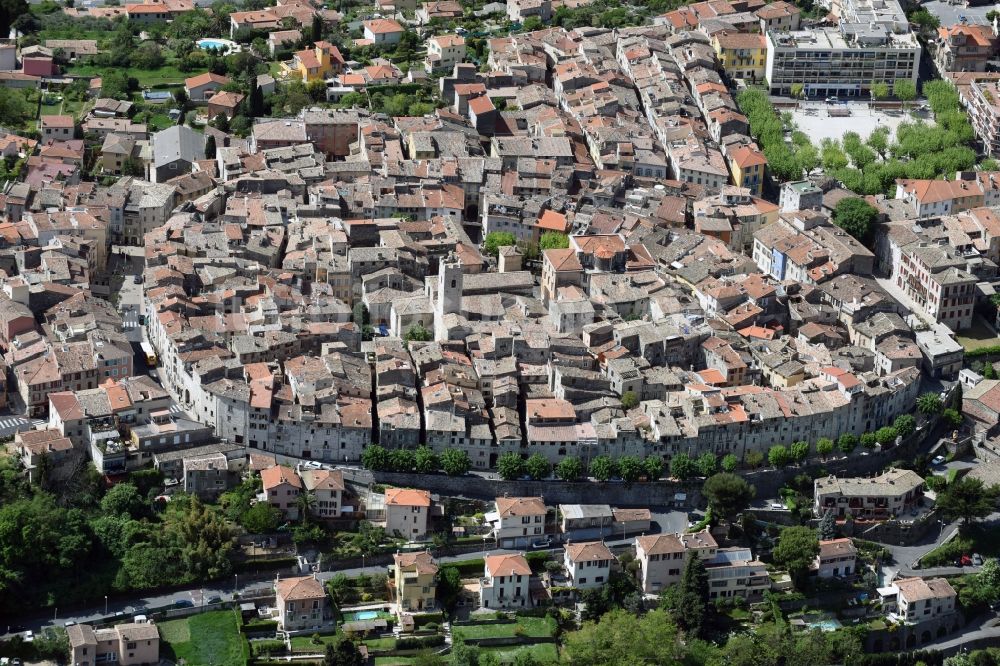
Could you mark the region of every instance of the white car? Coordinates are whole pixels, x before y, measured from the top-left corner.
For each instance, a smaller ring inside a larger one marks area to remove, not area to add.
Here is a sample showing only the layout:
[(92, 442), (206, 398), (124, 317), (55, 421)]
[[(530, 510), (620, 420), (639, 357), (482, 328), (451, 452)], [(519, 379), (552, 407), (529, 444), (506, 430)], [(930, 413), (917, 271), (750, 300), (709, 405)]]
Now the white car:
[(322, 463), (318, 461), (309, 461), (302, 464), (302, 467), (306, 469), (311, 469), (315, 470), (322, 469), (323, 467)]
[(939, 455), (932, 459), (932, 465), (937, 466), (943, 465), (947, 459), (943, 456)]

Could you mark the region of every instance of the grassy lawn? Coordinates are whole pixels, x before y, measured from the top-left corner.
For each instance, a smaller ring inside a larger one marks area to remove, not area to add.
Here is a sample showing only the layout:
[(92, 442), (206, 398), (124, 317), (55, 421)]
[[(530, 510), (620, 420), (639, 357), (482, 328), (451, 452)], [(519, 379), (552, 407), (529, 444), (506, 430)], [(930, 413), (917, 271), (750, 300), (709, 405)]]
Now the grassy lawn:
[(956, 335), (957, 341), (964, 347), (966, 351), (971, 351), (983, 347), (996, 345), (1000, 344), (1000, 337), (996, 336), (991, 328), (989, 328), (981, 317), (976, 317), (971, 327), (963, 330)]
[(291, 638), (291, 645), (294, 651), (313, 651), (319, 653), (325, 651), (325, 645), (336, 642), (338, 639), (338, 632), (319, 634), (320, 645), (316, 645), (313, 641), (312, 635), (295, 636)]
[(60, 115), (61, 103), (57, 102), (53, 104), (41, 104), (39, 114), (40, 116), (51, 115)]
[(528, 646), (495, 648), (481, 648), (482, 653), (488, 652), (497, 656), (501, 663), (512, 663), (516, 655), (524, 653), (530, 654), (538, 664), (551, 664), (557, 662), (559, 658), (558, 647), (554, 644), (537, 644)]
[(518, 617), (516, 623), (496, 624), (486, 624), (463, 626), (456, 626), (452, 629), (455, 638), (470, 639), (500, 637), (512, 637), (516, 635), (521, 635), (529, 637), (548, 637), (554, 634), (556, 627), (555, 618), (545, 617)]
[(148, 129), (151, 131), (157, 131), (165, 129), (177, 123), (164, 113), (159, 114), (156, 114), (150, 117), (148, 124)]
[[(156, 70), (146, 70), (131, 68), (124, 70), (127, 75), (138, 80), (140, 87), (150, 87), (171, 84), (180, 84), (191, 75), (183, 72), (173, 66), (165, 65)], [(76, 65), (68, 69), (68, 74), (90, 77), (100, 76), (107, 73), (107, 68), (98, 67), (91, 65)]]
[(408, 666), (417, 662), (417, 657), (389, 656), (391, 657), (375, 657), (375, 666)]
[(167, 621), (158, 624), (161, 637), (164, 644), (162, 649), (164, 657), (176, 661), (183, 658), (190, 666), (202, 665), (207, 666), (243, 666), (248, 658), (247, 648), (238, 627), (238, 619), (234, 611), (216, 611), (194, 615), (188, 618)]
[(394, 649), (396, 639), (392, 637), (387, 638), (380, 638), (366, 639), (362, 642), (371, 649)]

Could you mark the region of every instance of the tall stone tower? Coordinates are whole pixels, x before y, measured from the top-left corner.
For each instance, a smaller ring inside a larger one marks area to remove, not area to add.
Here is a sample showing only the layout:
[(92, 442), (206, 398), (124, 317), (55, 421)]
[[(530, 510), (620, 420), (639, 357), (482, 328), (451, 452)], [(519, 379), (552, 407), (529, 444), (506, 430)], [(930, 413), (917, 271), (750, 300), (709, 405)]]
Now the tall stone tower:
[(453, 253), (440, 262), (438, 285), (435, 306), (435, 341), (447, 341), (447, 331), (445, 327), (444, 316), (450, 313), (460, 313), (463, 288), (463, 274), (460, 259)]

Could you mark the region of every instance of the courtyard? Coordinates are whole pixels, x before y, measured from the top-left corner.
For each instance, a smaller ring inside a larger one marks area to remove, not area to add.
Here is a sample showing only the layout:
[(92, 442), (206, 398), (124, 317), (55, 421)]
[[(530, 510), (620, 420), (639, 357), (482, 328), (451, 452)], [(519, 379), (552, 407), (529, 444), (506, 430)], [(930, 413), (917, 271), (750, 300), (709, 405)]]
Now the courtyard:
[[(858, 133), (864, 140), (875, 128), (888, 127), (891, 131), (890, 142), (894, 140), (897, 127), (904, 122), (914, 122), (922, 119), (930, 122), (931, 116), (918, 111), (914, 114), (908, 111), (894, 110), (876, 110), (866, 101), (853, 101), (845, 103), (829, 104), (823, 101), (803, 101), (794, 109), (779, 109), (791, 113), (795, 126), (809, 137), (817, 147), (826, 138), (840, 140), (846, 132), (852, 131)], [(848, 109), (851, 115), (837, 116), (830, 116), (830, 109)]]

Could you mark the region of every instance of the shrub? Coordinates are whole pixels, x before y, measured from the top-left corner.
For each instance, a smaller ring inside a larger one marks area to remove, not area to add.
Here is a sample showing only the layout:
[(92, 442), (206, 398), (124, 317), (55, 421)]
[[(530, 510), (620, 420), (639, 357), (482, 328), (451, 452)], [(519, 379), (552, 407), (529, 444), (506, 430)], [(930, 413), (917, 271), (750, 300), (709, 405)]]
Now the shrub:
[(254, 655), (270, 655), (285, 652), (286, 648), (284, 641), (276, 640), (261, 640), (259, 641), (251, 641), (250, 644)]
[(445, 642), (445, 637), (440, 634), (430, 636), (412, 637), (407, 637), (397, 638), (395, 642), (395, 650), (408, 650), (429, 648), (442, 646)]

